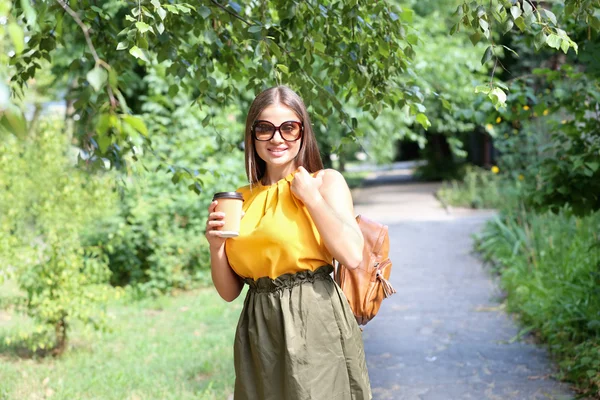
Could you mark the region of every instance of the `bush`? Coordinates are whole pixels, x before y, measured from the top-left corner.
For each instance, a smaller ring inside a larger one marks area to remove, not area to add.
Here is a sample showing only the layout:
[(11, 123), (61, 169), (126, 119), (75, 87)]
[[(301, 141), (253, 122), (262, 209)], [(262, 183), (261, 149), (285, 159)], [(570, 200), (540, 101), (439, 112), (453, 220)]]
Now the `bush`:
[[(511, 89), (512, 107), (489, 117), (497, 120), (497, 125), (487, 124), (488, 131), (495, 136), (494, 142), (501, 154), (499, 161), (500, 168), (514, 176), (523, 176), (524, 185), (523, 199), (529, 207), (542, 211), (548, 210), (557, 211), (567, 204), (577, 216), (600, 210), (600, 128), (598, 122), (598, 109), (600, 105), (600, 83), (594, 76), (576, 71), (572, 66), (563, 65), (560, 70), (536, 69), (532, 76), (515, 83)], [(531, 89), (536, 86), (540, 88), (536, 93)]]
[(488, 223), (478, 240), (478, 248), (488, 260), (493, 261), (500, 269), (502, 286), (506, 289), (508, 309), (517, 313), (526, 327), (538, 333), (559, 361), (559, 365), (565, 378), (575, 383), (589, 394), (600, 395), (600, 212), (582, 218), (572, 215), (571, 210), (564, 208), (558, 214), (546, 213), (540, 214), (523, 211), (511, 213), (507, 212)]
[[(70, 152), (69, 138), (60, 122), (45, 119), (30, 138), (4, 137), (0, 147), (0, 184), (5, 188), (0, 203), (0, 212), (3, 216), (0, 234), (0, 278), (15, 278), (21, 293), (7, 300), (15, 308), (33, 318), (37, 325), (33, 332), (24, 332), (19, 336), (33, 350), (53, 348), (59, 354), (66, 346), (68, 328), (73, 319), (79, 319), (98, 328), (104, 327), (104, 313), (97, 307), (105, 300), (109, 273), (107, 260), (96, 247), (83, 245), (80, 241), (80, 234), (91, 221), (100, 220), (110, 215), (117, 208), (111, 177), (89, 174), (75, 167)], [(7, 343), (16, 338), (7, 338)]]
[(84, 238), (86, 244), (99, 247), (107, 255), (111, 272), (110, 283), (115, 286), (128, 286), (137, 297), (166, 293), (175, 288), (186, 289), (208, 280), (210, 264), (208, 246), (203, 233), (213, 192), (234, 190), (245, 183), (243, 153), (237, 146), (243, 139), (243, 126), (238, 120), (240, 110), (226, 109), (212, 114), (208, 106), (203, 109), (191, 100), (191, 94), (181, 90), (174, 97), (168, 94), (170, 85), (163, 66), (154, 66), (144, 78), (148, 86), (148, 94), (143, 99), (144, 119), (151, 133), (153, 154), (144, 155), (139, 162), (129, 162), (126, 170), (118, 171), (121, 183), (119, 187), (120, 200), (117, 212), (110, 220), (104, 220), (86, 230)]

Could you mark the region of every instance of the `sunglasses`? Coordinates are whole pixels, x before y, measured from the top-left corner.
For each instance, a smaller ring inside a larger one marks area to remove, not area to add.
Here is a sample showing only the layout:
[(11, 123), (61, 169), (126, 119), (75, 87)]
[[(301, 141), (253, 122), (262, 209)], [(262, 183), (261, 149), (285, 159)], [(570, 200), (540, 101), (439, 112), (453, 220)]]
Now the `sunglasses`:
[(255, 139), (259, 141), (271, 141), (278, 130), (282, 138), (282, 139), (288, 142), (293, 142), (298, 140), (302, 136), (303, 128), (302, 122), (294, 121), (289, 121), (283, 122), (280, 126), (276, 126), (269, 121), (259, 120), (252, 125), (252, 132)]

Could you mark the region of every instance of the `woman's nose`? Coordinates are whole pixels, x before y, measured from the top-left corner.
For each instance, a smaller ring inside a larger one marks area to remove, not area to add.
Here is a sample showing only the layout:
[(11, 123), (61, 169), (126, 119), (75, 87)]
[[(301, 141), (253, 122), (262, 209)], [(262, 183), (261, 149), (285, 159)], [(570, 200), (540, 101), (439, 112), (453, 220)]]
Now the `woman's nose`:
[(271, 139), (272, 143), (274, 141), (278, 143), (283, 142), (284, 140), (281, 133), (280, 128), (276, 129), (274, 134), (273, 135)]

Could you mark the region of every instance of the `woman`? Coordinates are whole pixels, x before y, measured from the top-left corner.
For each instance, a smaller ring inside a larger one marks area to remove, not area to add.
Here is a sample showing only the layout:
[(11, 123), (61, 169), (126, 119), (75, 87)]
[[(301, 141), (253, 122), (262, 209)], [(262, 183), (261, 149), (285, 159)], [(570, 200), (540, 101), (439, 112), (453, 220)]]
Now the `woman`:
[(217, 230), (223, 223), (224, 214), (215, 212), (216, 201), (210, 204), (206, 236), (210, 244), (212, 278), (216, 289), (223, 299), (230, 302), (238, 297), (245, 282), (249, 287), (236, 332), (234, 354), (236, 378), (234, 400), (294, 400), (371, 399), (371, 393), (361, 333), (343, 292), (331, 279), (333, 257), (348, 267), (358, 266), (362, 258), (363, 238), (354, 216), (351, 194), (343, 176), (335, 170), (324, 170), (308, 113), (300, 97), (288, 87), (279, 86), (260, 93), (251, 105), (246, 122), (245, 141), (246, 171), (250, 184), (237, 190), (244, 196), (243, 216), (239, 236), (226, 241)]

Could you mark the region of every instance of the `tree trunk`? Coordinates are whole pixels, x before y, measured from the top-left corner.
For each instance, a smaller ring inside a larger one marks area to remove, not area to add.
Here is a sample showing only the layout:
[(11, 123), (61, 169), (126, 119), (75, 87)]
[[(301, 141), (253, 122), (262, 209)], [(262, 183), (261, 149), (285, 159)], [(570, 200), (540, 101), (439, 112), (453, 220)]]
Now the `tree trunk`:
[(67, 324), (64, 318), (63, 318), (55, 325), (56, 345), (52, 352), (54, 356), (59, 356), (65, 351), (67, 344)]

